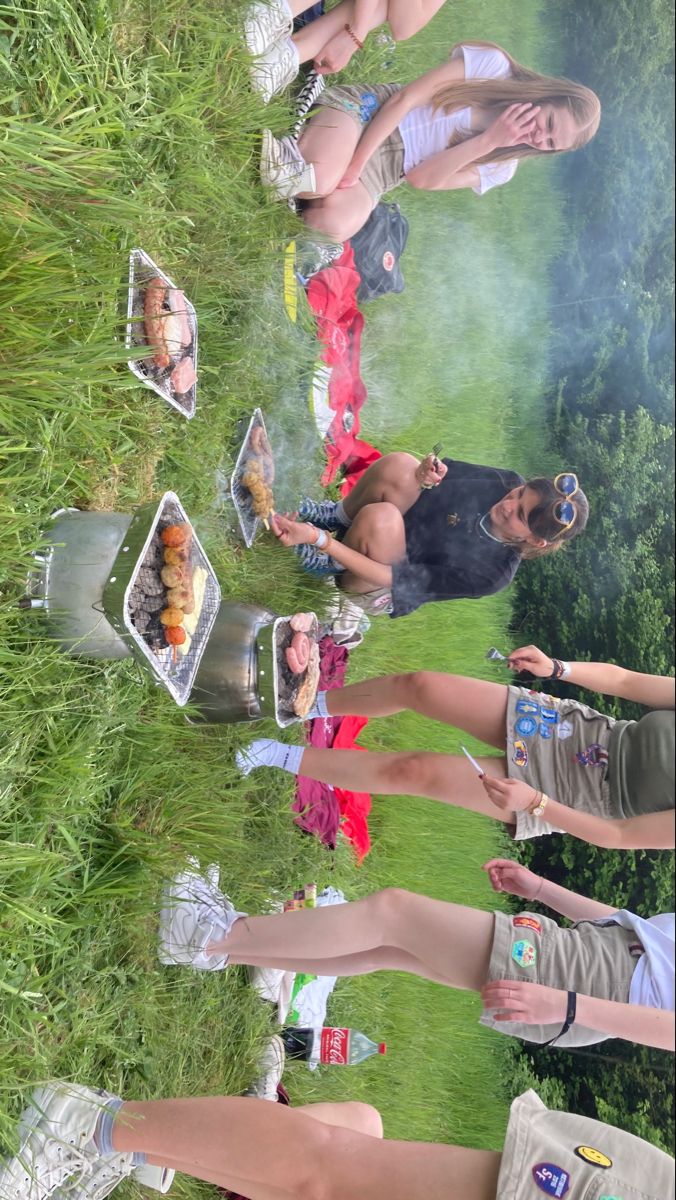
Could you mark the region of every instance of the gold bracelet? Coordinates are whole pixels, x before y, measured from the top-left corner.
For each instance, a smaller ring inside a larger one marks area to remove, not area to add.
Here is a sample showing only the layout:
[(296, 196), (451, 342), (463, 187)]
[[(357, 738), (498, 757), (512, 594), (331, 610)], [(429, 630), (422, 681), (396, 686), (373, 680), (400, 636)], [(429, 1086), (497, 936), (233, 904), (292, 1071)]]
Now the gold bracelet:
[(548, 795), (542, 792), (543, 793), (538, 793), (539, 798), (539, 802), (529, 810), (530, 814), (537, 817), (541, 817), (543, 814), (550, 799)]

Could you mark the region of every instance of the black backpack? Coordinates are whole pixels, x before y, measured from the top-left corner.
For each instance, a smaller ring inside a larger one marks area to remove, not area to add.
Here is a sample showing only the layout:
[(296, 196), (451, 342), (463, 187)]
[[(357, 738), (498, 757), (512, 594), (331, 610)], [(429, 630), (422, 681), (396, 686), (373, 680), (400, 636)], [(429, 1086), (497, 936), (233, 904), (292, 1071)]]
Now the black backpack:
[(399, 261), (407, 242), (410, 224), (402, 214), (398, 204), (379, 202), (366, 223), (351, 240), (356, 268), (362, 280), (357, 292), (358, 302), (368, 301), (391, 292), (398, 293), (405, 289)]

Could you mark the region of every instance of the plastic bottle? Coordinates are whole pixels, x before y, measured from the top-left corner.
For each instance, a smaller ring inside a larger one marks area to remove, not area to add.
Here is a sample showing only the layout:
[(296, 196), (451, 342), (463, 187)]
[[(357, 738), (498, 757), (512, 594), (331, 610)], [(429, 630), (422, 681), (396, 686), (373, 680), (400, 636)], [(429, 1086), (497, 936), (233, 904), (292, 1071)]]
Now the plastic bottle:
[(287, 1057), (298, 1059), (311, 1063), (324, 1063), (334, 1065), (355, 1065), (375, 1054), (386, 1054), (386, 1043), (375, 1043), (359, 1031), (340, 1027), (299, 1027), (291, 1026), (283, 1029), (281, 1033)]

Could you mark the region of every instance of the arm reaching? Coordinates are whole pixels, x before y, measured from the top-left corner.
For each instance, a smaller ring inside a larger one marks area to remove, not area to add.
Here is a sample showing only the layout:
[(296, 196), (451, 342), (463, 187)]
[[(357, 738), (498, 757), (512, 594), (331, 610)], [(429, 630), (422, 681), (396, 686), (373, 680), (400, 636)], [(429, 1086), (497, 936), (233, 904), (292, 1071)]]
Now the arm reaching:
[[(546, 810), (545, 820), (558, 829), (590, 844), (609, 849), (673, 849), (675, 844), (675, 810), (671, 809), (627, 818), (608, 819), (561, 803), (550, 797)], [(532, 805), (536, 792), (530, 785), (516, 779), (499, 779), (486, 776), (480, 781), (490, 800), (502, 812), (516, 812), (525, 810)]]
[(613, 916), (618, 910), (601, 902), (585, 897), (547, 880), (512, 860), (494, 859), (486, 863), (483, 868), (487, 872), (494, 891), (505, 892), (539, 902), (571, 920), (594, 920)]
[[(392, 582), (392, 567), (375, 561), (363, 554), (346, 546), (327, 535), (327, 543), (322, 549), (349, 571), (377, 587), (390, 587)], [(283, 546), (288, 547), (305, 544), (315, 545), (319, 532), (313, 525), (295, 521), (280, 514), (274, 514), (270, 520), (272, 530)]]
[[(577, 1002), (576, 1023), (608, 1036), (673, 1052), (675, 1047), (674, 1024), (674, 1013), (650, 1007), (602, 999), (578, 993)], [(535, 983), (510, 980), (498, 980), (486, 984), (481, 992), (484, 1008), (493, 1011), (495, 1020), (499, 1022), (517, 1021), (521, 1023), (555, 1025), (564, 1022), (567, 1005), (567, 992)]]
[[(654, 676), (628, 670), (614, 664), (604, 663), (569, 662), (570, 672), (566, 681), (588, 689), (656, 708), (669, 709), (676, 707), (676, 683), (673, 677)], [(554, 668), (554, 660), (532, 645), (514, 650), (509, 656), (510, 666), (517, 671), (524, 671), (542, 678), (550, 677)]]

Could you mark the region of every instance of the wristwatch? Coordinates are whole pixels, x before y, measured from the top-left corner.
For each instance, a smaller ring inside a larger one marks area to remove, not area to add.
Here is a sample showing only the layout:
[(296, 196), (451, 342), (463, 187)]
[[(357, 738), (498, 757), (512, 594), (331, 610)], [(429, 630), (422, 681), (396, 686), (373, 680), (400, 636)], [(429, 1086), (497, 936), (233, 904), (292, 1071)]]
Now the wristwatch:
[(534, 808), (530, 809), (530, 814), (537, 817), (542, 816), (550, 799), (548, 795), (542, 793), (539, 803)]

